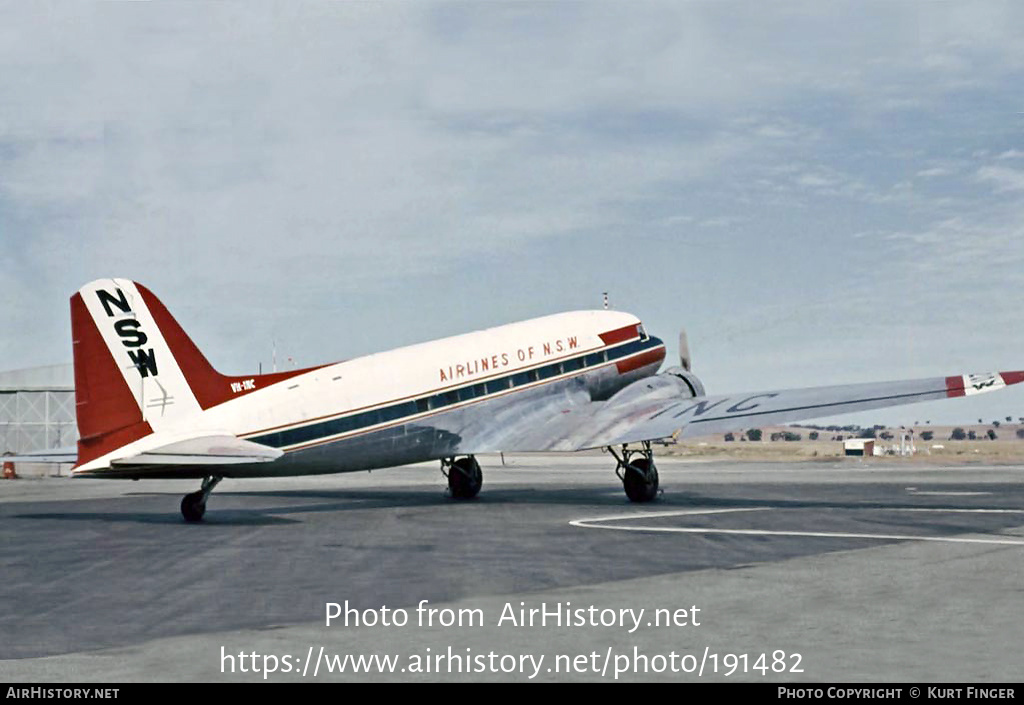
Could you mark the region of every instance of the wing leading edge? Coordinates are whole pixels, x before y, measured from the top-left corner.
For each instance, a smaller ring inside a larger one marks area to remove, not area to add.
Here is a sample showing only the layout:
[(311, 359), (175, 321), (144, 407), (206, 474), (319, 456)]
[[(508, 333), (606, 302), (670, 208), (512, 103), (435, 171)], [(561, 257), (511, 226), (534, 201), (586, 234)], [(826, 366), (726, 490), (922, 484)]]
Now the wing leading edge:
[(1024, 381), (1024, 371), (974, 374), (911, 380), (766, 391), (757, 393), (708, 396), (685, 399), (635, 399), (626, 404), (615, 404), (614, 400), (589, 414), (586, 423), (557, 445), (578, 450), (669, 438), (689, 437), (743, 430), (757, 426), (787, 423), (814, 418), (990, 392)]

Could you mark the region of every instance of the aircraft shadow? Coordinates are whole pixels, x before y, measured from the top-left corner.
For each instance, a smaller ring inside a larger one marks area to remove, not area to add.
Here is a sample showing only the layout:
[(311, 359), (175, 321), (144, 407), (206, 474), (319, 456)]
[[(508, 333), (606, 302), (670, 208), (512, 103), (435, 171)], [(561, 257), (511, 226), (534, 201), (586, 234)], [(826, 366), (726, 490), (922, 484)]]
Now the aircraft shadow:
[(288, 506), (281, 508), (287, 511), (361, 511), (371, 508), (460, 507), (512, 505), (546, 505), (587, 506), (600, 505), (612, 507), (632, 505), (618, 487), (604, 487), (599, 488), (544, 488), (484, 489), (478, 497), (470, 500), (453, 500), (446, 491), (351, 489), (284, 490), (221, 492), (216, 493), (212, 496), (233, 497), (323, 500), (339, 504)]
[(129, 523), (159, 525), (188, 526), (215, 525), (250, 526), (284, 525), (301, 523), (300, 520), (281, 517), (261, 511), (249, 511), (225, 510), (214, 514), (210, 512), (201, 524), (189, 524), (183, 521), (181, 515), (170, 509), (166, 512), (150, 513), (128, 512), (111, 512), (107, 513), (93, 512), (36, 513), (14, 514), (9, 517), (13, 519), (46, 520), (88, 522), (95, 521), (111, 523)]
[[(494, 489), (472, 500), (454, 501), (443, 491), (361, 490), (286, 490), (219, 492), (212, 495), (204, 521), (193, 526), (264, 526), (302, 523), (301, 515), (389, 509), (444, 507), (454, 511), (513, 505), (558, 505), (570, 507), (599, 507), (620, 508), (630, 505), (629, 501), (611, 488), (580, 489), (517, 489)], [(161, 492), (137, 492), (125, 496), (152, 498), (166, 497), (175, 501), (168, 504), (165, 512), (76, 512), (29, 512), (7, 515), (11, 519), (50, 520), (81, 522), (92, 521), (162, 525), (186, 525), (177, 511), (179, 493)], [(299, 502), (268, 507), (258, 505), (251, 508), (221, 508), (217, 506), (217, 497), (288, 500)]]
[(436, 492), (362, 489), (342, 489), (243, 491), (217, 493), (225, 497), (239, 497), (324, 500), (348, 504), (292, 506), (282, 508), (287, 512), (366, 510), (370, 508), (398, 508), (442, 506), (563, 505), (568, 507), (615, 508), (631, 508), (661, 511), (674, 507), (687, 508), (695, 507), (732, 509), (768, 507), (778, 509), (888, 509), (907, 506), (909, 502), (919, 506), (945, 506), (945, 502), (923, 503), (919, 499), (896, 494), (890, 499), (852, 499), (848, 500), (765, 497), (724, 497), (687, 490), (668, 490), (654, 502), (640, 506), (629, 501), (618, 487), (534, 488), (511, 488), (485, 489), (473, 500), (453, 500), (443, 491)]
[[(640, 506), (633, 504), (615, 486), (576, 487), (508, 488), (484, 489), (480, 496), (472, 500), (453, 501), (444, 491), (363, 489), (313, 489), (219, 492), (213, 495), (204, 521), (197, 526), (267, 526), (303, 523), (302, 515), (374, 510), (443, 507), (453, 512), (489, 507), (518, 506), (560, 506), (586, 512), (617, 511), (633, 508), (655, 512), (694, 507), (732, 509), (750, 508), (846, 510), (869, 509), (882, 510), (905, 506), (912, 500), (904, 495), (883, 501), (872, 499), (830, 500), (713, 496), (690, 490), (670, 490), (653, 503)], [(92, 521), (162, 525), (184, 525), (175, 501), (159, 512), (36, 512), (7, 515), (11, 518), (84, 522)], [(217, 497), (287, 500), (294, 501), (276, 506), (218, 507)], [(165, 497), (177, 499), (181, 494), (166, 492), (137, 492), (125, 496), (156, 498)], [(912, 502), (921, 506), (944, 506), (940, 504)]]

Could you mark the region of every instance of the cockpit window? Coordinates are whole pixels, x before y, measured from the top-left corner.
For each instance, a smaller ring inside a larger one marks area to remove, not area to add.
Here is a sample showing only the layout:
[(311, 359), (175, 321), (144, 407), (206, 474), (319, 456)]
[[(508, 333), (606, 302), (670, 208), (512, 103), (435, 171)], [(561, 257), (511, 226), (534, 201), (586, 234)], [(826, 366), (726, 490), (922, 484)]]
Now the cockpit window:
[(648, 336), (644, 327), (643, 324), (637, 324), (637, 331), (642, 341), (648, 341)]

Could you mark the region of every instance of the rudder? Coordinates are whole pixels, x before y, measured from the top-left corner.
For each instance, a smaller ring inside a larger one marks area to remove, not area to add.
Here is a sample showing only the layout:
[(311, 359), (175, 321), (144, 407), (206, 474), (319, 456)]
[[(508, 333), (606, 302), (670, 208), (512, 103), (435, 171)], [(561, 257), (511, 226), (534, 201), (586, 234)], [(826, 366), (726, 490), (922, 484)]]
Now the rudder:
[(101, 279), (86, 284), (71, 299), (71, 314), (76, 394), (76, 414), (80, 437), (78, 465), (81, 465), (153, 432), (172, 427), (183, 419), (198, 414), (200, 407), (188, 384), (138, 286), (132, 281), (121, 279)]
[(156, 296), (143, 285), (124, 279), (99, 279), (85, 285), (70, 299), (76, 393), (76, 412), (80, 438), (78, 465), (87, 463), (151, 433), (188, 425), (201, 411), (315, 368), (301, 369), (267, 375), (229, 376), (218, 373)]

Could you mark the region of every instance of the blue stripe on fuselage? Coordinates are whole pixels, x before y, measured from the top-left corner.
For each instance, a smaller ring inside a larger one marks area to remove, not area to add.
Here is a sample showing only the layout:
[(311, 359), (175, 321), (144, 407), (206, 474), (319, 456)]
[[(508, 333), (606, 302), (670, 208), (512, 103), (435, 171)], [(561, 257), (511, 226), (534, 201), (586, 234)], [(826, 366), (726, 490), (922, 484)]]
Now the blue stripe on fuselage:
[(566, 359), (530, 369), (444, 391), (350, 415), (255, 436), (247, 436), (246, 440), (277, 448), (283, 448), (314, 442), (319, 440), (439, 411), (460, 403), (485, 398), (548, 379), (601, 366), (643, 351), (663, 345), (662, 341), (654, 336)]

